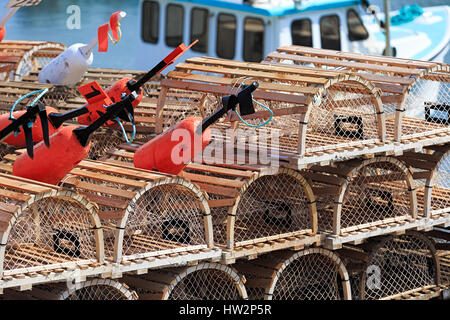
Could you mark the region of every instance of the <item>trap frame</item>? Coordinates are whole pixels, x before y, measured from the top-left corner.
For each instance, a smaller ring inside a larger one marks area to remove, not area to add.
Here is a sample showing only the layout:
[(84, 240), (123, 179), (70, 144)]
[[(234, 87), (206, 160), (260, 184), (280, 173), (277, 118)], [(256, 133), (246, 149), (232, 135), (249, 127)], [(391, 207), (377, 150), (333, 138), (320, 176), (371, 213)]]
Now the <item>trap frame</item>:
[(31, 288), (33, 283), (42, 283), (64, 279), (75, 270), (82, 270), (103, 265), (105, 258), (102, 229), (96, 206), (85, 197), (72, 191), (58, 187), (35, 182), (1, 173), (0, 177), (1, 185), (0, 191), (2, 203), (0, 242), (0, 288), (13, 287)]
[(114, 280), (94, 278), (80, 283), (55, 283), (35, 286), (31, 291), (18, 292), (13, 290), (7, 290), (2, 298), (6, 300), (68, 300), (91, 301), (95, 301), (99, 300), (103, 301), (116, 300), (138, 300), (137, 294), (129, 289), (125, 284)]
[[(354, 260), (357, 256), (364, 261), (360, 270), (355, 270), (354, 281), (353, 285), (355, 298), (362, 300), (381, 300), (428, 299), (439, 294), (440, 278), (440, 264), (434, 244), (427, 236), (420, 232), (414, 231), (407, 231), (402, 235), (393, 235), (374, 238), (366, 246), (357, 248), (348, 248), (344, 255)], [(353, 250), (353, 254), (349, 253)]]
[[(163, 116), (166, 112), (166, 104), (172, 100), (168, 95), (173, 89), (189, 90), (194, 93), (202, 93), (203, 97), (198, 105), (199, 116), (206, 117), (221, 106), (220, 97), (231, 94), (233, 90), (243, 84), (249, 84), (254, 81), (258, 81), (260, 85), (253, 95), (257, 101), (271, 107), (275, 116), (270, 127), (280, 133), (280, 150), (294, 156), (315, 155), (314, 152), (329, 152), (330, 156), (338, 147), (354, 149), (358, 146), (368, 146), (383, 145), (386, 138), (384, 113), (379, 91), (368, 81), (356, 75), (316, 70), (300, 72), (290, 67), (281, 67), (255, 63), (247, 63), (205, 57), (190, 59), (176, 65), (175, 70), (168, 73), (166, 79), (161, 80), (161, 91), (158, 102), (156, 117), (156, 133), (163, 132)], [(252, 123), (256, 121), (262, 122), (270, 117), (269, 111), (258, 111), (252, 115), (242, 117)], [(234, 115), (223, 122), (226, 126), (236, 128), (239, 119)]]
[[(214, 245), (210, 209), (203, 193), (192, 183), (180, 177), (162, 174), (99, 161), (86, 160), (81, 162), (61, 181), (60, 185), (75, 191), (87, 198), (98, 206), (98, 215), (102, 223), (106, 260), (120, 265), (115, 272), (118, 274), (129, 271), (182, 264), (192, 261), (216, 259), (220, 256), (220, 251)], [(0, 170), (10, 172), (17, 155), (11, 154), (4, 157)]]
[(406, 143), (414, 143), (416, 139), (429, 134), (448, 134), (447, 128), (450, 123), (450, 97), (449, 93), (450, 73), (450, 66), (443, 63), (388, 57), (366, 55), (298, 46), (284, 46), (269, 54), (264, 62), (276, 65), (292, 65), (299, 68), (312, 67), (321, 70), (334, 70), (348, 74), (357, 75), (371, 82), (382, 93), (381, 97), (386, 115), (386, 125), (387, 135), (390, 140)]
[(418, 186), (418, 197), (420, 212), (422, 216), (431, 220), (444, 221), (443, 227), (447, 227), (450, 223), (450, 144), (439, 145), (426, 147), (422, 153), (406, 153), (398, 159), (404, 162), (410, 167), (414, 177)]
[(345, 266), (337, 255), (331, 251), (326, 250), (322, 248), (310, 248), (298, 252), (286, 251), (273, 252), (251, 261), (240, 261), (236, 263), (235, 268), (247, 278), (246, 285), (250, 300), (351, 300), (351, 290), (348, 273)]
[(2, 76), (2, 80), (9, 80), (20, 81), (23, 77), (28, 75), (29, 73), (42, 67), (49, 63), (50, 60), (56, 57), (66, 49), (66, 47), (63, 43), (35, 41), (21, 41), (5, 40), (0, 43), (0, 73)]
[[(265, 165), (251, 165), (225, 164), (219, 165), (205, 163), (190, 163), (180, 175), (194, 184), (207, 195), (207, 201), (211, 211), (214, 239), (214, 243), (222, 249), (222, 260), (228, 264), (233, 263), (236, 259), (246, 257), (255, 257), (266, 252), (290, 248), (294, 248), (298, 250), (310, 245), (320, 243), (322, 236), (318, 234), (317, 223), (317, 214), (314, 194), (307, 180), (297, 171), (286, 168), (271, 168)], [(133, 154), (140, 144), (122, 144), (118, 150), (112, 150), (101, 160), (112, 163), (132, 167)]]
[(121, 280), (137, 292), (141, 300), (220, 300), (224, 301), (233, 300), (247, 300), (247, 292), (244, 285), (245, 279), (237, 273), (235, 269), (232, 267), (217, 263), (202, 262), (197, 265), (188, 267), (174, 268), (167, 268), (151, 271), (147, 274), (139, 276), (127, 275)]
[(309, 169), (301, 172), (304, 177), (311, 180), (312, 188), (316, 197), (318, 214), (318, 229), (326, 234), (326, 247), (332, 249), (340, 248), (344, 242), (360, 243), (368, 238), (383, 234), (387, 234), (425, 225), (426, 221), (419, 219), (415, 184), (412, 175), (406, 166), (400, 161), (392, 157), (376, 157), (366, 160), (358, 159), (337, 163), (327, 166), (313, 166)]

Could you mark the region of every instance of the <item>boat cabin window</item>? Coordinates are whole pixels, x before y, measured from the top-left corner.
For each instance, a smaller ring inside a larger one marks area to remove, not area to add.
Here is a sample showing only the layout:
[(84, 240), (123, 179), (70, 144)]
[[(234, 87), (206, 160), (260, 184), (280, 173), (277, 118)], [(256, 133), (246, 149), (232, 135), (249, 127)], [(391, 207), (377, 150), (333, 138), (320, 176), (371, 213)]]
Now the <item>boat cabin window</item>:
[(357, 12), (353, 9), (349, 9), (347, 12), (347, 16), (348, 36), (350, 41), (359, 41), (368, 39), (369, 35), (367, 30), (364, 25), (360, 17)]
[(143, 1), (142, 28), (142, 37), (143, 41), (150, 43), (158, 43), (159, 27), (159, 3), (155, 1)]
[(336, 15), (329, 15), (327, 16), (323, 16), (320, 21), (321, 45), (323, 49), (341, 50), (340, 27), (339, 17)]
[(191, 23), (190, 44), (198, 38), (199, 42), (191, 48), (193, 49), (191, 50), (199, 52), (206, 53), (208, 49), (208, 34), (209, 26), (208, 22), (209, 15), (209, 11), (205, 9), (197, 8), (193, 8), (191, 12)]
[(265, 33), (264, 23), (263, 20), (256, 18), (251, 18), (247, 17), (244, 22), (244, 40), (243, 46), (244, 50), (243, 53), (243, 57), (244, 61), (253, 62), (260, 62), (263, 58), (264, 39)]
[(165, 37), (166, 45), (170, 47), (176, 47), (183, 42), (183, 37), (184, 15), (184, 9), (181, 5), (169, 4), (168, 3), (166, 11), (166, 22)]
[(225, 59), (234, 59), (235, 55), (235, 45), (236, 37), (237, 21), (235, 15), (221, 13), (218, 15), (217, 22), (216, 49), (216, 53), (218, 57)]
[(295, 45), (305, 46), (312, 47), (313, 45), (312, 33), (311, 20), (309, 19), (299, 19), (301, 20), (296, 20), (292, 22), (291, 26), (292, 44)]

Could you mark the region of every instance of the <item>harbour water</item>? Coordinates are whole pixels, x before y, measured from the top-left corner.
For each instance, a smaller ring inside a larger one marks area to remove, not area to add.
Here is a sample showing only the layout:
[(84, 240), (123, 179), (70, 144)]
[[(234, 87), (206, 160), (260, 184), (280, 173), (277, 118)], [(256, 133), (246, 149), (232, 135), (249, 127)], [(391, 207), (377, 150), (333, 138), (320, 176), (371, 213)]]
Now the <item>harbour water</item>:
[[(120, 43), (116, 46), (110, 44), (108, 54), (95, 52), (94, 67), (103, 67), (141, 70), (150, 68), (152, 66), (136, 66), (133, 44), (139, 41), (140, 31), (136, 26), (139, 19), (139, 0), (110, 0), (106, 1), (90, 0), (43, 0), (38, 6), (24, 8), (18, 11), (8, 23), (6, 39), (17, 40), (43, 40), (61, 42), (67, 45), (79, 42), (87, 43), (96, 35), (98, 26), (107, 22), (111, 13), (120, 10), (127, 12), (127, 16), (122, 22), (122, 29), (123, 35)], [(406, 5), (415, 3), (422, 6), (430, 6), (450, 4), (450, 0), (422, 0), (418, 1), (406, 0), (391, 1), (391, 10), (397, 10)], [(81, 29), (68, 29), (66, 23), (72, 12), (67, 13), (68, 8), (72, 5), (78, 5), (81, 10)], [(383, 0), (370, 0), (372, 4), (378, 5), (382, 10)], [(450, 64), (450, 51), (446, 56), (445, 61)]]

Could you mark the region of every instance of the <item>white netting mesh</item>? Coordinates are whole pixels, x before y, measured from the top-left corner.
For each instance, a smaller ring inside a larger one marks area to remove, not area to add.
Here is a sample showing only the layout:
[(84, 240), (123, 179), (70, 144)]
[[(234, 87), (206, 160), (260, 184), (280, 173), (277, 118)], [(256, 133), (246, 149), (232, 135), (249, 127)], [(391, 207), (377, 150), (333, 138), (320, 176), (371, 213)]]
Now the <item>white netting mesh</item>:
[(436, 168), (434, 180), (431, 199), (431, 214), (446, 212), (450, 212), (450, 152), (447, 152), (439, 162)]
[(37, 201), (27, 208), (12, 225), (5, 250), (4, 269), (6, 271), (32, 267), (50, 265), (73, 261), (80, 261), (90, 259), (96, 259), (96, 244), (94, 226), (92, 220), (91, 213), (79, 203), (60, 197), (48, 197)]
[[(345, 191), (342, 203), (339, 203), (338, 198), (334, 196), (318, 196), (318, 203), (319, 229), (326, 231), (332, 231), (333, 221), (334, 216), (338, 207), (341, 206), (340, 217), (340, 224), (341, 232), (356, 230), (362, 227), (374, 226), (385, 222), (392, 218), (398, 218), (402, 217), (407, 218), (412, 216), (411, 205), (411, 193), (414, 186), (408, 186), (406, 173), (398, 165), (388, 161), (380, 160), (379, 161), (371, 162), (358, 168), (351, 177)], [(317, 187), (326, 186), (322, 184), (316, 184)]]
[(138, 198), (136, 202), (130, 204), (131, 210), (128, 217), (124, 232), (123, 249), (123, 256), (169, 249), (187, 247), (194, 245), (205, 244), (205, 227), (201, 203), (197, 195), (187, 188), (183, 186), (175, 184), (166, 184), (157, 186), (147, 191)]
[(242, 241), (251, 240), (291, 232), (312, 229), (308, 200), (303, 187), (299, 180), (288, 174), (282, 173), (282, 174), (263, 176), (252, 182), (242, 195), (236, 210), (236, 217), (234, 231), (235, 242), (238, 243)]
[(399, 236), (389, 237), (371, 252), (366, 271), (361, 276), (360, 298), (367, 300), (379, 299), (384, 298), (422, 287), (432, 285), (437, 285), (437, 267), (435, 257), (435, 250), (433, 244), (424, 235), (414, 232)]
[(379, 134), (377, 114), (373, 95), (359, 84), (351, 82), (347, 82), (334, 85), (328, 88), (325, 94), (322, 95), (320, 105), (313, 108), (310, 117), (308, 126), (307, 143), (308, 147), (311, 148), (329, 145), (331, 140), (336, 144), (359, 140), (367, 140), (379, 138)]
[(273, 294), (273, 300), (338, 300), (342, 299), (342, 293), (339, 288), (340, 284), (339, 267), (335, 261), (324, 255), (319, 253), (313, 253), (298, 258), (290, 262), (288, 266), (279, 275)]
[(139, 276), (126, 276), (123, 281), (135, 290), (141, 299), (194, 300), (217, 300), (226, 301), (247, 299), (247, 294), (245, 288), (239, 275), (231, 268), (223, 265), (212, 263), (201, 263), (194, 267), (162, 269), (148, 272), (148, 274)]

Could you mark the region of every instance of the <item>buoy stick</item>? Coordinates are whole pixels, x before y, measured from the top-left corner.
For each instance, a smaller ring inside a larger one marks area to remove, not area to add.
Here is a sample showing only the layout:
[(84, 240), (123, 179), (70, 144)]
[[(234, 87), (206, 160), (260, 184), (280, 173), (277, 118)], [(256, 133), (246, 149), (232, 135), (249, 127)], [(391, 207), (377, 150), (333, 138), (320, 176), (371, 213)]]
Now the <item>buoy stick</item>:
[[(98, 43), (99, 40), (98, 35), (92, 39), (88, 44), (80, 48), (80, 50), (86, 58), (87, 57), (91, 54), (91, 53), (95, 47)], [(118, 22), (119, 22), (125, 18), (127, 14), (123, 11), (121, 11), (118, 15)], [(108, 24), (109, 27), (108, 32), (111, 31), (111, 26)]]
[(20, 9), (20, 7), (17, 7), (9, 9), (7, 13), (0, 19), (0, 28), (3, 28), (8, 20)]

